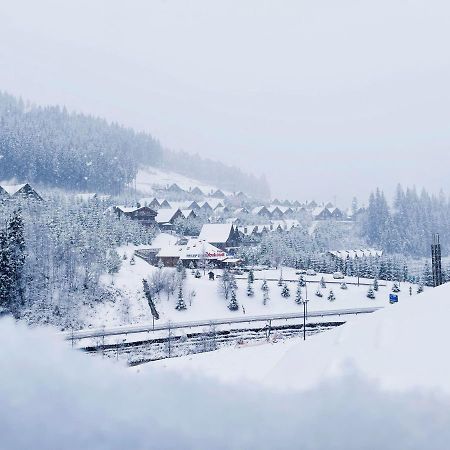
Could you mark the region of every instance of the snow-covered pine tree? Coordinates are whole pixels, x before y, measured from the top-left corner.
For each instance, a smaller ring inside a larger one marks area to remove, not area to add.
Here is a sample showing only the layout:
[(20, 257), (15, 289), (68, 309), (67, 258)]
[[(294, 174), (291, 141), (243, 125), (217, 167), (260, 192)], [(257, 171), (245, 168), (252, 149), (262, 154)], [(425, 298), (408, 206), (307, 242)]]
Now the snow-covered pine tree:
[(254, 296), (254, 291), (252, 283), (251, 283), (249, 279), (248, 281), (247, 288), (247, 296), (252, 297)]
[(234, 273), (229, 273), (229, 278), (230, 288), (235, 291), (239, 290), (238, 289), (238, 287)]
[(280, 276), (280, 277), (278, 281), (278, 286), (281, 287), (283, 286), (283, 278), (281, 273)]
[(347, 290), (348, 288), (347, 284), (344, 282), (343, 281), (340, 285), (340, 288), (344, 290)]
[(14, 211), (7, 228), (7, 240), (9, 249), (12, 284), (10, 303), (10, 310), (16, 315), (21, 306), (24, 304), (24, 289), (23, 272), (25, 261), (25, 249), (24, 226), (20, 209)]
[(372, 287), (371, 286), (368, 290), (367, 294), (367, 298), (371, 299), (375, 299), (375, 293)]
[(254, 281), (254, 274), (253, 269), (250, 269), (249, 273), (248, 271), (248, 279), (250, 283), (253, 283)]
[(322, 277), (320, 281), (320, 287), (323, 289), (327, 288), (326, 287), (326, 283), (323, 276)]
[(299, 280), (297, 287), (295, 301), (297, 304), (301, 304), (303, 300), (302, 293), (302, 287)]
[(182, 285), (180, 284), (179, 288), (178, 293), (177, 303), (175, 309), (180, 311), (181, 310), (186, 310), (186, 304), (184, 300)]
[(164, 264), (161, 258), (158, 261), (158, 269), (162, 270), (164, 268)]
[(191, 261), (189, 265), (189, 269), (191, 270), (191, 274), (194, 275), (195, 273), (195, 266), (193, 261)]
[(378, 279), (376, 278), (374, 278), (373, 283), (373, 289), (374, 291), (378, 291), (379, 287)]
[(232, 287), (230, 281), (230, 273), (228, 269), (224, 267), (222, 274), (220, 281), (219, 287), (221, 294), (226, 298), (224, 299), (228, 300)]
[(281, 293), (282, 297), (286, 298), (290, 297), (290, 290), (287, 284), (288, 283), (284, 283)]
[(269, 293), (268, 289), (263, 291), (263, 304), (264, 306), (267, 305), (267, 304), (269, 300)]
[(301, 287), (305, 287), (306, 286), (306, 282), (303, 276), (301, 275), (300, 274), (299, 280), (298, 282)]
[(2, 306), (9, 309), (11, 305), (12, 287), (13, 282), (12, 278), (12, 274), (11, 259), (8, 242), (6, 231), (0, 230), (0, 306)]
[(394, 282), (392, 286), (392, 292), (396, 293), (400, 292), (400, 288), (398, 282)]
[(201, 278), (201, 274), (199, 269), (198, 268), (195, 272), (195, 278)]
[(231, 311), (235, 311), (239, 309), (239, 305), (238, 304), (235, 290), (232, 289), (231, 292), (230, 297), (230, 301), (228, 307)]
[(423, 292), (424, 290), (424, 286), (422, 282), (420, 282), (417, 289), (417, 294), (419, 294)]
[(264, 279), (262, 285), (261, 284), (261, 289), (263, 292), (267, 292), (269, 291), (269, 287), (266, 279)]
[(329, 301), (333, 301), (335, 300), (335, 296), (333, 290), (331, 290), (330, 289), (329, 294), (327, 298)]
[(433, 286), (433, 278), (432, 273), (429, 262), (427, 261), (426, 261), (422, 272), (421, 281), (424, 285), (429, 286)]
[(179, 259), (176, 265), (176, 269), (179, 274), (181, 275), (182, 279), (185, 279), (186, 277), (186, 270), (183, 263), (181, 259)]
[(112, 249), (108, 252), (107, 256), (106, 265), (108, 273), (112, 275), (113, 274), (118, 272), (119, 271), (122, 264), (122, 259), (121, 259), (119, 254), (116, 249)]

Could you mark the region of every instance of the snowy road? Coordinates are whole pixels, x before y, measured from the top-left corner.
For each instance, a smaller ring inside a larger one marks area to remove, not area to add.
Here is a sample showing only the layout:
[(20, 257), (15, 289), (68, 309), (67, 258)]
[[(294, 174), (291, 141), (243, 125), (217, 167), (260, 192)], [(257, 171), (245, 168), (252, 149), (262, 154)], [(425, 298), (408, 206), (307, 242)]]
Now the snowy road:
[[(300, 312), (252, 316), (244, 316), (233, 318), (216, 319), (181, 322), (168, 322), (161, 324), (146, 323), (141, 325), (135, 325), (94, 329), (88, 329), (64, 333), (65, 340), (93, 338), (146, 332), (173, 329), (189, 328), (216, 325), (252, 322), (262, 322), (272, 320), (282, 320), (303, 318), (303, 311)], [(331, 316), (354, 315), (371, 313), (383, 308), (379, 306), (377, 307), (351, 308), (308, 312), (308, 318)]]

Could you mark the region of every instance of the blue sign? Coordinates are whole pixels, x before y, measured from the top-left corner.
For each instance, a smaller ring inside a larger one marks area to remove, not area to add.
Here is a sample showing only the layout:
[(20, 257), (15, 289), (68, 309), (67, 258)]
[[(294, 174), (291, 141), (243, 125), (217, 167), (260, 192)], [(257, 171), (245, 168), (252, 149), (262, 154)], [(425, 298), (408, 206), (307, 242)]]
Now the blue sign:
[(398, 301), (398, 295), (394, 294), (390, 294), (389, 296), (389, 300), (391, 304), (393, 303), (397, 303)]

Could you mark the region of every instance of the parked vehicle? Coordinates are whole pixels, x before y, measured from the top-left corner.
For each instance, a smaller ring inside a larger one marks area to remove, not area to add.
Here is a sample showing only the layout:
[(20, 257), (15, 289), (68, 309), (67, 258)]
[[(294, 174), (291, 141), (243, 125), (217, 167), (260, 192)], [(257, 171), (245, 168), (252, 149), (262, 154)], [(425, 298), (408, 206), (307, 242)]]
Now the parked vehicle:
[(305, 270), (299, 270), (295, 272), (297, 276), (298, 275), (304, 275), (308, 272)]
[(344, 274), (341, 272), (334, 272), (333, 274), (333, 278), (336, 279), (344, 279)]
[(312, 269), (308, 269), (307, 271), (306, 269), (306, 275), (313, 276), (317, 275), (317, 272), (316, 271)]

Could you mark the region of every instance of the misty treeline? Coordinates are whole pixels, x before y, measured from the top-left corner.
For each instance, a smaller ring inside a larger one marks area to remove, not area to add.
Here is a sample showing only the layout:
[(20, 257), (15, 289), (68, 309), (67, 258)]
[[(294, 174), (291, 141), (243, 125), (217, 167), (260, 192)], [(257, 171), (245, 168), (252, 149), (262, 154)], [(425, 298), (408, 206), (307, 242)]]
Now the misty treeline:
[(442, 191), (437, 195), (430, 195), (426, 190), (422, 190), (420, 194), (413, 188), (404, 188), (399, 185), (391, 205), (390, 206), (383, 192), (379, 189), (370, 195), (368, 207), (360, 219), (361, 233), (370, 245), (378, 247), (391, 254), (400, 254), (415, 257), (430, 257), (430, 245), (433, 233), (439, 233), (441, 238), (443, 254), (449, 254), (450, 246), (450, 200)]
[(118, 220), (116, 216), (105, 211), (105, 205), (100, 202), (78, 203), (71, 197), (60, 197), (54, 196), (43, 202), (24, 201), (4, 202), (0, 208), (0, 222), (2, 226), (0, 237), (0, 272), (3, 288), (0, 292), (0, 306), (10, 311), (15, 317), (24, 318), (30, 322), (51, 323), (59, 326), (64, 329), (82, 326), (90, 308), (107, 299), (112, 299), (114, 292), (107, 288), (109, 283), (99, 283), (100, 275), (117, 272), (123, 262), (116, 249), (119, 245), (134, 244), (149, 244), (155, 235), (155, 230), (144, 227), (135, 222), (125, 218)]
[(264, 179), (258, 179), (243, 173), (238, 169), (217, 162), (180, 152), (174, 152), (163, 148), (159, 142), (150, 135), (92, 116), (71, 112), (57, 106), (42, 107), (28, 104), (10, 95), (0, 92), (0, 180), (14, 179), (20, 182), (27, 181), (67, 189), (118, 194), (134, 179), (140, 165), (151, 165), (176, 171), (185, 175), (197, 177), (200, 181), (209, 182), (227, 189), (246, 190), (251, 194), (268, 196), (268, 187)]

